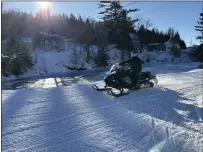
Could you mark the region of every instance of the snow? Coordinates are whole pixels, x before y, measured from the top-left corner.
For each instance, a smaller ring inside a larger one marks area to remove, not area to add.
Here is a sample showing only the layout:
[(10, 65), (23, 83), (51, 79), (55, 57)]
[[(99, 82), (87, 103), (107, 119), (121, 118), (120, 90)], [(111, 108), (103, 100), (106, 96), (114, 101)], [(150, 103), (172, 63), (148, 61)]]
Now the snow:
[[(28, 69), (24, 74), (19, 76), (19, 78), (28, 78), (38, 76), (46, 76), (52, 74), (64, 73), (68, 73), (73, 72), (66, 67), (64, 66), (71, 66), (80, 68), (82, 67), (88, 69), (86, 70), (94, 69), (92, 68), (96, 65), (90, 60), (90, 64), (86, 63), (84, 56), (85, 56), (85, 53), (81, 53), (82, 49), (81, 51), (81, 47), (76, 46), (75, 48), (74, 45), (67, 45), (64, 52), (58, 52), (54, 50), (51, 50), (48, 52), (37, 50), (36, 49), (33, 53), (32, 51), (32, 57), (34, 65), (32, 68), (33, 69)], [(6, 81), (18, 79), (16, 76), (10, 75), (12, 76), (6, 77), (2, 76), (3, 81)], [(73, 53), (75, 50), (76, 54)]]
[(145, 48), (138, 56), (146, 63), (161, 63), (159, 62), (166, 63), (182, 63), (180, 62), (184, 63), (192, 61), (191, 60), (190, 54), (188, 53), (192, 50), (188, 49), (182, 50), (180, 54), (180, 57), (175, 57), (171, 54), (170, 50), (162, 51), (155, 51), (151, 52), (146, 50)]
[[(19, 76), (19, 78), (28, 78), (38, 76), (46, 76), (52, 74), (64, 73), (68, 73), (73, 72), (68, 69), (64, 66), (70, 66), (74, 67), (79, 68), (93, 69), (96, 65), (94, 59), (98, 54), (98, 50), (96, 46), (91, 46), (90, 51), (90, 55), (92, 59), (91, 58), (88, 64), (86, 61), (86, 53), (84, 49), (81, 45), (71, 42), (65, 42), (65, 49), (59, 52), (56, 50), (35, 50), (31, 52), (33, 59), (33, 61), (34, 65), (32, 69), (28, 69), (26, 72)], [(191, 47), (190, 49), (186, 49), (181, 52), (181, 56), (177, 58), (173, 57), (170, 53), (170, 50), (168, 49), (165, 51), (156, 51), (150, 52), (145, 49), (142, 53), (139, 54), (140, 58), (146, 63), (154, 63), (173, 62), (177, 63), (182, 62), (187, 62), (191, 61), (189, 54)], [(109, 57), (108, 64), (110, 67), (111, 65), (121, 61), (121, 51), (117, 49), (112, 45), (113, 46), (108, 46), (108, 53)], [(18, 78), (14, 76), (4, 77), (3, 75), (2, 80), (5, 81), (13, 80), (18, 79)], [(23, 39), (26, 42), (31, 42), (31, 38), (28, 37)], [(171, 46), (171, 42), (169, 41), (165, 43), (167, 47), (167, 48)], [(125, 59), (129, 58), (126, 55)]]
[(163, 44), (165, 44), (167, 49), (170, 49), (172, 47), (173, 41), (174, 40), (169, 39), (168, 41)]
[[(79, 83), (67, 87), (43, 88), (33, 89), (7, 90), (2, 90), (2, 152), (15, 151), (27, 151), (31, 152), (48, 151), (92, 151), (96, 152), (105, 151), (131, 151), (135, 152), (148, 151), (152, 152), (157, 151), (169, 152), (173, 151), (196, 152), (202, 151), (203, 147), (203, 105), (202, 101), (203, 97), (202, 93), (203, 89), (202, 75), (203, 73), (202, 69), (196, 69), (196, 63), (184, 63), (180, 64), (167, 64), (163, 65), (159, 64), (144, 68), (157, 74), (159, 84), (154, 88), (150, 88), (137, 91), (132, 91), (129, 95), (118, 98), (112, 97), (103, 92), (97, 92), (90, 87), (95, 82)], [(102, 85), (101, 80), (96, 83)]]

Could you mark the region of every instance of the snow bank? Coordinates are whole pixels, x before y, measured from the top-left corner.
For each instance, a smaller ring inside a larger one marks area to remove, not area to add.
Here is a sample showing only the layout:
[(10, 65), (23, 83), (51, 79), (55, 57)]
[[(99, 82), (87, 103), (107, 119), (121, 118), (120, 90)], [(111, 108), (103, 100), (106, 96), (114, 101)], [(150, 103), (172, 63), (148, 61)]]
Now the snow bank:
[[(68, 67), (80, 68), (84, 68), (88, 70), (93, 68), (95, 65), (94, 58), (97, 54), (97, 50), (95, 46), (90, 47), (90, 55), (91, 57), (88, 64), (86, 61), (86, 58), (87, 54), (83, 47), (75, 44), (73, 43), (67, 42), (64, 50), (59, 52), (56, 50), (50, 50), (46, 51), (42, 50), (36, 50), (31, 53), (34, 65), (32, 69), (28, 69), (24, 74), (17, 77), (12, 75), (8, 77), (6, 77), (2, 76), (2, 80), (12, 80), (21, 78), (25, 78), (39, 76), (45, 76), (51, 74), (64, 73), (68, 73), (72, 71), (67, 68)], [(25, 39), (24, 41), (28, 40), (29, 39)]]
[(37, 75), (47, 74), (50, 73), (67, 72), (67, 68), (64, 67), (63, 64), (66, 64), (69, 58), (69, 52), (58, 53), (56, 52), (35, 52), (37, 53), (33, 53), (34, 59), (35, 59), (35, 63), (34, 68)]
[[(98, 50), (96, 46), (91, 46), (90, 49), (90, 58), (89, 63), (86, 62), (86, 58), (87, 54), (83, 47), (82, 46), (75, 43), (69, 42), (65, 42), (65, 48), (63, 51), (57, 52), (57, 50), (51, 50), (45, 51), (35, 50), (32, 54), (34, 66), (18, 78), (24, 78), (36, 76), (45, 76), (51, 74), (64, 73), (71, 72), (67, 67), (90, 69), (96, 67), (95, 60), (95, 58), (98, 54)], [(145, 64), (148, 63), (152, 63), (175, 62), (188, 62), (192, 60), (189, 57), (189, 55), (191, 50), (190, 48), (188, 49), (183, 50), (182, 49), (181, 56), (177, 58), (172, 56), (170, 53), (170, 50), (162, 51), (156, 51), (156, 50), (152, 52), (146, 50), (146, 49), (142, 51), (143, 52), (139, 54), (139, 57), (143, 60)], [(108, 47), (108, 55), (109, 57), (108, 62), (109, 67), (113, 64), (121, 61), (121, 51), (117, 49), (116, 49), (113, 45)], [(2, 77), (3, 81), (6, 80), (10, 80), (17, 79), (14, 75), (9, 77)], [(168, 48), (172, 47), (169, 41), (165, 43), (167, 47)], [(26, 41), (30, 42), (30, 38), (25, 38), (24, 41)], [(125, 60), (129, 57), (125, 56), (124, 58)]]
[(143, 52), (139, 54), (139, 56), (144, 62), (145, 63), (157, 63), (170, 62), (168, 63), (175, 62), (187, 62), (191, 61), (191, 60), (188, 54), (187, 54), (183, 52), (182, 52), (180, 57), (175, 57), (172, 55), (171, 55), (170, 51), (165, 51), (153, 52), (149, 52), (145, 50)]
[[(152, 51), (148, 51), (146, 47), (140, 54), (139, 53), (139, 57), (145, 62), (143, 63), (157, 63), (162, 62), (160, 63), (167, 62), (189, 62), (191, 61), (190, 54), (193, 49), (193, 48), (182, 49), (180, 55), (180, 57), (174, 57), (171, 53), (172, 41), (170, 40), (164, 43), (166, 46), (166, 50), (164, 51), (153, 50), (153, 53)], [(180, 50), (180, 47), (179, 48)]]

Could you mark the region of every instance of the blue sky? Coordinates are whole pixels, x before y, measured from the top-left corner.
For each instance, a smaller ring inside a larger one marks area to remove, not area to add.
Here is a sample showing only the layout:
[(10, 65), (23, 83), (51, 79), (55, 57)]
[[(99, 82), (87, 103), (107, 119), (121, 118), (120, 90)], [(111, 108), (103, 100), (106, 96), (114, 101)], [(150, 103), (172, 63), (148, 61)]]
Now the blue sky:
[[(185, 41), (187, 45), (191, 45), (190, 44), (192, 38), (192, 44), (199, 44), (199, 40), (196, 40), (196, 36), (201, 33), (196, 32), (194, 26), (196, 25), (199, 18), (199, 15), (202, 10), (202, 2), (194, 2), (189, 2), (136, 2), (125, 8), (139, 8), (141, 11), (131, 14), (132, 17), (140, 17), (144, 19), (144, 20), (148, 19), (152, 22), (154, 26), (160, 30), (165, 31), (170, 27), (174, 27), (175, 29), (179, 31), (180, 35)], [(52, 14), (62, 13), (66, 13), (68, 14), (72, 13), (76, 15), (80, 14), (85, 17), (91, 16), (91, 17), (99, 19), (99, 15), (97, 13), (101, 11), (98, 7), (98, 2), (51, 2)], [(36, 2), (5, 2), (3, 7), (8, 8), (19, 9), (24, 11), (36, 13), (39, 9), (40, 5)], [(123, 6), (130, 4), (132, 1), (130, 2), (122, 2)]]

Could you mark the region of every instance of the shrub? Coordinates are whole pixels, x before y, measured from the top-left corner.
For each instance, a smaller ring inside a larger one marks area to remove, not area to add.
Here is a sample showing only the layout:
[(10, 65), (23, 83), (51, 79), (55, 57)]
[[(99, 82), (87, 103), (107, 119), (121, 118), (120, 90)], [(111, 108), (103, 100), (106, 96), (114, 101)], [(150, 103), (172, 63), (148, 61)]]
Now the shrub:
[(32, 61), (31, 55), (29, 52), (28, 48), (22, 40), (14, 36), (11, 36), (6, 42), (5, 50), (4, 50), (2, 54), (3, 58), (2, 64), (3, 68), (3, 73), (1, 73), (5, 76), (7, 76), (10, 74), (16, 75), (17, 76), (21, 74), (27, 70), (27, 68), (31, 68), (33, 66)]
[(192, 57), (192, 58), (200, 62), (203, 62), (203, 45), (202, 43), (199, 47), (198, 46), (194, 52), (193, 50)]
[(177, 48), (177, 45), (173, 44), (171, 50), (172, 55), (176, 57), (180, 57), (181, 50), (178, 46)]

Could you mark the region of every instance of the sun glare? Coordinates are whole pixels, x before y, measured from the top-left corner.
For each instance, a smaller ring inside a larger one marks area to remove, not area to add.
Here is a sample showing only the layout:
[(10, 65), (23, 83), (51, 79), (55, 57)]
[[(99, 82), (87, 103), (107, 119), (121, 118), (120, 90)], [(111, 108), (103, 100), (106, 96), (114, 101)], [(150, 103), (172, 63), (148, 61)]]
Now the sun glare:
[(48, 8), (50, 5), (50, 3), (48, 2), (38, 2), (41, 8), (44, 9)]

